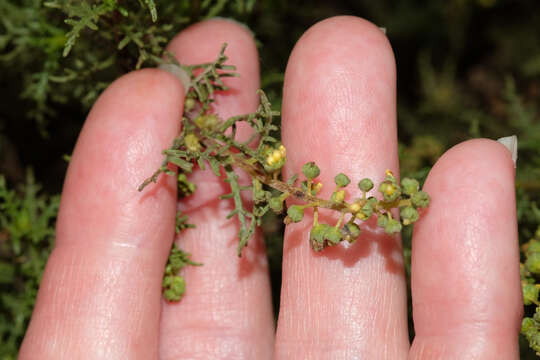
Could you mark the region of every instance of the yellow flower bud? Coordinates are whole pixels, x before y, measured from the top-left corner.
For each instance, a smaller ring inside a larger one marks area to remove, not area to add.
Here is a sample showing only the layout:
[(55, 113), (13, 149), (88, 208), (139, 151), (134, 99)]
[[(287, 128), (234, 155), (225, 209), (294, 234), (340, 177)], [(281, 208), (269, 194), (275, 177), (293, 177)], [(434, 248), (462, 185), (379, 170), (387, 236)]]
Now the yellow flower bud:
[(313, 189), (316, 193), (320, 192), (321, 188), (322, 190), (323, 184), (320, 182), (317, 183), (313, 185)]
[(184, 139), (185, 143), (186, 146), (189, 151), (196, 152), (200, 150), (201, 148), (198, 137), (195, 134), (191, 133), (186, 135)]
[(356, 202), (350, 205), (350, 210), (354, 213), (358, 213), (356, 212), (360, 211), (361, 207), (359, 203)]
[(355, 217), (356, 215), (356, 219), (357, 218), (361, 220), (365, 220), (367, 217), (363, 212), (360, 212), (356, 213)]
[(332, 200), (336, 203), (343, 203), (343, 202), (345, 198), (345, 192), (344, 190), (340, 190), (333, 193)]

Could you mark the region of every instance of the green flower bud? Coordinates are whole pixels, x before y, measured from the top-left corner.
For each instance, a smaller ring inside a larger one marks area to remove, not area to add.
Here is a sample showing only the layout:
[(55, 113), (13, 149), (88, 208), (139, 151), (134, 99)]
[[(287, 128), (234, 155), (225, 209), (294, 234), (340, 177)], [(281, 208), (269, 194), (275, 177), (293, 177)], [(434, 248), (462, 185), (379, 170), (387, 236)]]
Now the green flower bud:
[(313, 162), (309, 162), (305, 164), (304, 164), (302, 168), (302, 172), (306, 178), (311, 180), (314, 179), (319, 176), (320, 172), (320, 170), (318, 166)]
[(189, 133), (184, 137), (184, 141), (187, 149), (192, 152), (197, 152), (201, 150), (201, 145), (200, 145), (198, 137), (194, 134), (193, 133)]
[(418, 211), (411, 206), (403, 207), (400, 211), (400, 215), (403, 221), (403, 225), (408, 225), (417, 221), (419, 217)]
[(362, 205), (361, 211), (365, 216), (366, 219), (370, 217), (373, 213), (373, 207), (372, 202), (367, 201), (363, 206)]
[(338, 187), (345, 187), (350, 183), (350, 179), (344, 174), (343, 173), (339, 173), (334, 179), (335, 182)]
[(185, 293), (185, 281), (183, 277), (179, 276), (175, 276), (171, 275), (164, 278), (163, 285), (166, 289), (164, 293), (164, 297), (169, 301), (179, 301)]
[(339, 243), (342, 239), (342, 235), (341, 231), (337, 228), (333, 227), (329, 227), (326, 232), (325, 235), (327, 240), (334, 244), (334, 245)]
[(384, 228), (388, 222), (389, 219), (388, 218), (386, 215), (387, 214), (379, 214), (377, 221), (377, 225)]
[(534, 240), (536, 239), (532, 239), (527, 243), (526, 254), (540, 253), (540, 241)]
[(361, 232), (360, 228), (354, 223), (347, 223), (346, 225), (342, 227), (341, 231), (344, 239), (350, 243), (353, 243), (359, 236)]
[(185, 197), (190, 195), (193, 194), (196, 189), (196, 185), (188, 180), (186, 174), (184, 173), (179, 173), (177, 179), (177, 184), (179, 193), (181, 197)]
[(195, 99), (191, 98), (187, 98), (185, 101), (184, 106), (184, 112), (190, 112), (194, 108), (196, 103)]
[(282, 212), (283, 210), (283, 201), (280, 196), (276, 196), (269, 199), (268, 203), (270, 208), (276, 213), (278, 214)]
[(345, 198), (345, 192), (344, 190), (334, 191), (331, 197), (331, 201), (338, 204), (344, 203), (343, 202)]
[(320, 223), (313, 226), (310, 232), (310, 240), (311, 246), (314, 251), (322, 251), (325, 246), (326, 235), (331, 227), (329, 224)]
[(194, 122), (200, 128), (204, 130), (213, 130), (220, 122), (220, 120), (218, 116), (214, 114), (206, 114), (208, 115), (203, 115), (196, 118)]
[(534, 284), (524, 283), (523, 285), (522, 283), (523, 300), (525, 305), (530, 305), (538, 302), (538, 300), (540, 289)]
[(393, 174), (393, 172), (389, 170), (386, 170), (386, 175), (384, 180), (388, 182), (390, 182), (397, 185), (397, 180)]
[(430, 197), (429, 196), (426, 192), (422, 191), (417, 191), (419, 192), (414, 193), (411, 197), (412, 204), (416, 207), (420, 207), (424, 208), (428, 206), (430, 201)]
[(315, 241), (321, 244), (323, 244), (325, 239), (326, 233), (328, 229), (330, 227), (328, 224), (320, 223), (313, 226), (310, 232), (310, 240)]
[(385, 226), (385, 229), (386, 233), (391, 234), (398, 233), (401, 231), (402, 227), (401, 223), (393, 218), (392, 219), (388, 219), (388, 221)]
[(525, 263), (526, 268), (532, 273), (536, 274), (540, 274), (540, 253), (532, 253), (528, 255), (526, 260)]
[(288, 208), (287, 213), (288, 217), (295, 223), (299, 222), (303, 219), (304, 213), (304, 208), (298, 205), (293, 205)]
[(419, 191), (419, 182), (415, 179), (408, 178), (404, 178), (401, 182), (401, 186), (403, 193), (407, 195), (411, 195)]
[(394, 201), (401, 195), (401, 191), (399, 187), (394, 183), (390, 181), (385, 181), (380, 184), (379, 189), (385, 201), (390, 202)]
[(14, 225), (16, 230), (19, 234), (24, 234), (28, 232), (29, 232), (32, 227), (32, 223), (30, 219), (30, 215), (26, 209), (22, 209), (16, 216)]
[(529, 338), (532, 334), (537, 332), (536, 327), (535, 321), (531, 318), (530, 317), (526, 317), (522, 320), (521, 333), (528, 337)]
[(363, 178), (358, 184), (358, 186), (361, 191), (366, 192), (370, 191), (373, 187), (374, 185), (372, 181), (368, 178)]
[(370, 203), (373, 208), (376, 208), (376, 206), (378, 203), (378, 199), (372, 196), (367, 198), (367, 203)]

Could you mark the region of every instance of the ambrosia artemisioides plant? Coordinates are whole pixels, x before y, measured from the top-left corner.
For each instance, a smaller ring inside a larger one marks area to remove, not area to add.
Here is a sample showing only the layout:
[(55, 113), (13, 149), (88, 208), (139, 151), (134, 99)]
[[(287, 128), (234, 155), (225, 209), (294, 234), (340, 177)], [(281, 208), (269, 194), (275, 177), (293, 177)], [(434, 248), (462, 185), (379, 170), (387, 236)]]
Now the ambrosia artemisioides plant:
[(530, 347), (540, 355), (540, 300), (539, 302), (540, 286), (538, 279), (540, 276), (540, 227), (539, 225), (533, 238), (526, 243), (522, 245), (522, 250), (525, 256), (525, 261), (520, 264), (520, 268), (524, 306), (532, 305), (536, 306), (536, 310), (533, 316), (523, 318), (521, 332), (527, 339)]
[[(281, 170), (287, 159), (286, 148), (271, 134), (278, 129), (273, 123), (273, 118), (280, 114), (273, 110), (263, 91), (259, 90), (260, 104), (256, 112), (223, 119), (211, 111), (214, 92), (227, 90), (222, 78), (236, 75), (234, 66), (226, 65), (225, 44), (215, 62), (191, 66), (181, 65), (173, 59), (161, 66), (180, 77), (187, 89), (181, 132), (174, 140), (171, 147), (163, 151), (165, 158), (160, 168), (140, 185), (139, 191), (150, 183), (155, 182), (161, 173), (176, 176), (180, 196), (189, 196), (195, 191), (196, 185), (189, 182), (186, 175), (192, 172), (196, 164), (204, 170), (208, 165), (216, 176), (229, 183), (231, 192), (220, 197), (224, 199), (234, 199), (234, 209), (227, 218), (237, 217), (239, 224), (237, 255), (241, 257), (242, 251), (268, 211), (279, 213), (286, 212), (285, 223), (301, 222), (306, 208), (311, 208), (314, 214), (309, 243), (314, 251), (320, 251), (327, 247), (337, 245), (342, 241), (355, 242), (361, 233), (359, 224), (373, 216), (377, 216), (377, 224), (389, 234), (399, 233), (404, 225), (412, 224), (419, 219), (418, 209), (428, 206), (430, 197), (421, 190), (417, 180), (406, 178), (400, 184), (391, 171), (387, 170), (385, 180), (377, 187), (382, 196), (381, 200), (367, 194), (374, 186), (373, 181), (365, 177), (357, 183), (363, 195), (359, 198), (347, 200), (345, 189), (351, 181), (347, 175), (340, 173), (334, 177), (335, 187), (329, 199), (320, 198), (319, 194), (323, 184), (317, 180), (321, 169), (313, 162), (308, 162), (301, 169), (304, 179), (300, 181), (297, 174), (286, 180), (281, 178)], [(189, 264), (200, 265), (189, 260), (189, 255), (174, 245), (171, 251), (163, 282), (164, 296), (171, 301), (180, 300), (185, 290), (184, 280), (178, 273), (179, 269)], [(319, 219), (319, 208), (331, 209), (339, 213), (339, 218), (335, 224), (322, 223)], [(254, 131), (249, 139), (241, 141), (236, 138), (236, 129), (240, 122), (248, 124)], [(194, 226), (187, 223), (187, 216), (178, 213), (176, 232)], [(250, 177), (250, 186), (242, 186), (239, 182), (238, 169), (242, 170)], [(299, 200), (302, 204), (287, 207), (285, 201), (289, 197)], [(399, 217), (395, 218), (392, 214), (391, 209), (399, 209)], [(169, 168), (170, 164), (177, 165), (179, 174)], [(249, 201), (242, 196), (242, 192), (249, 192)]]

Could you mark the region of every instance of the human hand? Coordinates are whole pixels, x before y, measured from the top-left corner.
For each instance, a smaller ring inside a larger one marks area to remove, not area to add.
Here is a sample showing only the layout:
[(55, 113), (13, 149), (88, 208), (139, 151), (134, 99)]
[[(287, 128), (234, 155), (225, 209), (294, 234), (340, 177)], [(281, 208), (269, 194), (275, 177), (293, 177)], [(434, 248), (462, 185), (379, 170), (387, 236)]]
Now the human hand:
[[(20, 359), (192, 359), (316, 359), (517, 359), (517, 338), (522, 312), (514, 187), (514, 165), (507, 149), (491, 140), (473, 140), (452, 148), (434, 166), (423, 188), (433, 197), (430, 205), (415, 226), (412, 255), (412, 301), (416, 336), (411, 346), (408, 339), (406, 288), (399, 237), (386, 235), (367, 225), (363, 235), (353, 246), (339, 245), (314, 254), (309, 245), (309, 219), (287, 226), (283, 254), (283, 280), (279, 318), (275, 332), (265, 251), (260, 233), (252, 239), (240, 258), (236, 257), (237, 223), (225, 219), (232, 205), (217, 199), (227, 188), (209, 172), (197, 171), (194, 175), (199, 190), (181, 205), (198, 228), (183, 232), (180, 245), (205, 267), (184, 269), (188, 288), (180, 304), (162, 301), (161, 279), (173, 235), (177, 203), (174, 179), (165, 176), (139, 194), (137, 187), (161, 162), (161, 152), (178, 132), (184, 94), (182, 84), (172, 75), (154, 68), (131, 73), (114, 82), (93, 106), (77, 143), (65, 181), (58, 221), (56, 246), (47, 264), (30, 327), (20, 352)], [(386, 37), (377, 27), (356, 17), (339, 17), (326, 20), (310, 28), (297, 43), (287, 66), (283, 96), (282, 137), (289, 156), (284, 171), (290, 175), (311, 159), (320, 164), (322, 182), (331, 183), (333, 175), (344, 170), (354, 182), (366, 176), (380, 182), (387, 168), (398, 171), (394, 57)], [(223, 42), (228, 42), (229, 63), (237, 66), (240, 77), (227, 80), (231, 91), (217, 95), (216, 111), (223, 117), (254, 111), (258, 102), (259, 73), (257, 52), (251, 35), (242, 27), (224, 20), (212, 20), (189, 27), (173, 40), (168, 48), (185, 64), (212, 61)]]

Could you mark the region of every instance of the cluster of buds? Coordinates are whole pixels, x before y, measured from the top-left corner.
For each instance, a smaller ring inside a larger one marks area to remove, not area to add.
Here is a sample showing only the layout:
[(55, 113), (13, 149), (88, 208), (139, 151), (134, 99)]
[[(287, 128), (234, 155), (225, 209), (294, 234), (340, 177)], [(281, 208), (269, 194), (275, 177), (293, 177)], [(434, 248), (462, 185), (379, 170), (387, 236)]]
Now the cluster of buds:
[[(373, 196), (368, 197), (367, 193), (373, 189), (374, 185), (372, 180), (365, 178), (358, 182), (358, 187), (362, 193), (362, 197), (355, 199), (351, 202), (347, 203), (345, 188), (352, 182), (347, 175), (341, 173), (334, 177), (335, 187), (329, 200), (320, 199), (315, 197), (323, 185), (319, 182), (314, 182), (321, 172), (318, 167), (313, 161), (303, 165), (302, 172), (306, 179), (302, 184), (302, 190), (315, 198), (304, 205), (293, 205), (289, 207), (287, 212), (286, 223), (299, 222), (303, 219), (305, 209), (312, 207), (314, 212), (313, 223), (310, 235), (311, 247), (318, 252), (328, 246), (336, 245), (341, 241), (355, 242), (361, 232), (358, 221), (364, 221), (373, 216), (377, 216), (377, 224), (389, 234), (399, 233), (404, 225), (410, 225), (419, 219), (419, 208), (428, 207), (430, 199), (426, 192), (421, 191), (418, 181), (414, 179), (406, 178), (400, 184), (391, 171), (387, 170), (385, 178), (378, 188), (382, 197), (381, 201)], [(319, 208), (327, 208), (339, 211), (340, 217), (336, 224), (332, 225), (319, 222), (318, 215)], [(400, 217), (394, 218), (391, 211), (395, 208), (399, 209)]]
[(264, 161), (263, 165), (266, 171), (270, 172), (274, 172), (282, 168), (285, 163), (286, 159), (286, 149), (281, 143), (277, 148), (267, 147), (264, 152)]

